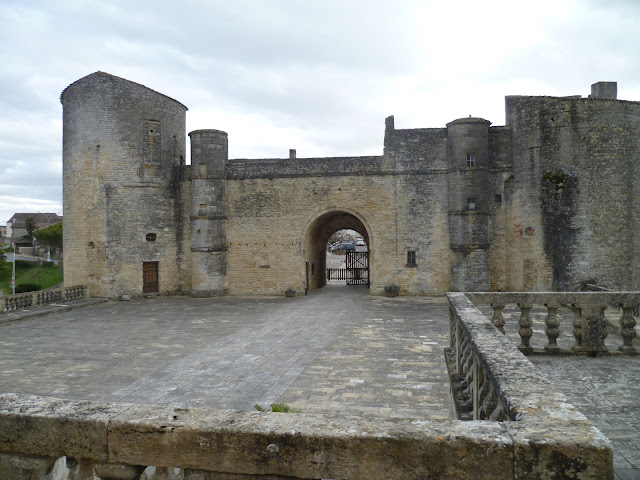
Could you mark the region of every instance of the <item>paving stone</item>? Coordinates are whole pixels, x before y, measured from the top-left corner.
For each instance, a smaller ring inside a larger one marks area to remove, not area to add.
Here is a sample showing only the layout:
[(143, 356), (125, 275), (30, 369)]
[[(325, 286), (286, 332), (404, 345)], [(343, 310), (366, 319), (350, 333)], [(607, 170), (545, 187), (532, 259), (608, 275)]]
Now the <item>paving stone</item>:
[(421, 417), (447, 418), (449, 385), (442, 352), (448, 341), (447, 306), (443, 299), (391, 299), (369, 296), (367, 288), (331, 285), (304, 298), (221, 298), (201, 299), (174, 297), (157, 297), (126, 302), (113, 302), (3, 326), (0, 341), (0, 391), (55, 396), (63, 398), (252, 410), (255, 403), (266, 405), (277, 401), (287, 403), (306, 412), (395, 416), (400, 412)]
[(567, 396), (570, 402), (597, 426), (611, 441), (614, 451), (614, 466), (617, 479), (640, 479), (640, 381), (640, 357), (550, 357), (534, 356), (529, 359), (552, 381), (556, 388)]

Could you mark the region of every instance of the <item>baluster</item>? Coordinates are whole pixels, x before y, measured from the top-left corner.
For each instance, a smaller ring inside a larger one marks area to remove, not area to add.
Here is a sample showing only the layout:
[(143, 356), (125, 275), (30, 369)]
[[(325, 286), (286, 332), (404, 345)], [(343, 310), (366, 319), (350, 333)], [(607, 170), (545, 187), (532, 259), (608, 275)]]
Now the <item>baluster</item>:
[(494, 311), (493, 315), (492, 320), (493, 325), (503, 334), (505, 334), (505, 330), (504, 328), (505, 322), (502, 313), (502, 311), (505, 305), (500, 303), (491, 303), (491, 307), (492, 307)]
[(7, 479), (43, 479), (48, 478), (47, 474), (55, 470), (58, 471), (60, 467), (54, 465), (61, 459), (52, 457), (38, 457), (23, 455), (0, 454), (0, 478)]
[(604, 341), (608, 333), (608, 323), (604, 315), (604, 311), (606, 307), (607, 303), (601, 304), (593, 302), (586, 302), (580, 305), (580, 311), (581, 339), (580, 350), (586, 352), (589, 356), (594, 356), (607, 351)]
[(485, 381), (488, 385), (488, 392), (483, 403), (483, 419), (490, 420), (493, 413), (496, 409), (497, 404), (500, 403), (498, 396), (494, 388), (489, 379), (485, 376), (486, 380)]
[[(146, 468), (147, 467), (125, 464), (99, 464), (95, 466), (95, 472), (98, 477), (102, 479), (119, 480), (138, 480)], [(157, 478), (171, 478), (161, 476)]]
[(455, 320), (453, 312), (451, 308), (450, 307), (448, 311), (449, 315), (449, 343), (450, 347), (455, 348)]
[(68, 476), (69, 480), (74, 480), (95, 479), (95, 463), (93, 460), (85, 459), (81, 459), (67, 458)]
[(483, 367), (481, 365), (478, 370), (479, 376), (478, 408), (478, 419), (484, 420), (487, 416), (487, 403), (491, 394), (491, 383), (489, 379), (486, 375)]
[(472, 387), (471, 386), (472, 404), (473, 420), (480, 420), (480, 390), (482, 379), (482, 368), (480, 364), (474, 360), (473, 364), (471, 365), (472, 377), (471, 381)]
[(605, 313), (606, 305), (602, 307), (601, 322), (601, 330), (600, 343), (602, 352), (607, 352), (608, 348), (605, 345), (605, 340), (609, 333), (609, 322), (607, 318)]
[(150, 480), (172, 480), (178, 477), (174, 474), (175, 470), (175, 467), (155, 467), (154, 473), (149, 476)]
[(545, 304), (547, 311), (547, 316), (545, 320), (546, 328), (546, 334), (548, 341), (547, 345), (545, 347), (545, 351), (552, 353), (560, 351), (560, 349), (557, 345), (556, 341), (560, 333), (559, 326), (560, 326), (560, 322), (557, 316), (558, 305), (550, 303)]
[(521, 314), (519, 320), (519, 334), (521, 338), (521, 345), (518, 347), (525, 355), (533, 353), (533, 349), (529, 343), (533, 334), (532, 325), (532, 321), (530, 317), (530, 312), (532, 305), (528, 303), (519, 303), (518, 305), (521, 310)]
[(489, 416), (488, 419), (492, 421), (500, 421), (509, 420), (505, 407), (496, 394), (496, 402), (495, 407)]
[(455, 351), (456, 369), (456, 373), (461, 376), (462, 372), (462, 345), (463, 343), (462, 330), (456, 321), (455, 330), (456, 328), (456, 342)]
[(632, 343), (636, 335), (635, 332), (636, 321), (633, 317), (633, 313), (634, 307), (623, 305), (622, 308), (622, 313), (620, 320), (621, 333), (623, 340), (623, 345), (618, 349), (626, 354), (637, 354), (637, 349)]
[(582, 322), (582, 309), (575, 304), (572, 305), (574, 310), (573, 333), (575, 340), (575, 344), (571, 349), (578, 352), (583, 351), (582, 339), (583, 341)]

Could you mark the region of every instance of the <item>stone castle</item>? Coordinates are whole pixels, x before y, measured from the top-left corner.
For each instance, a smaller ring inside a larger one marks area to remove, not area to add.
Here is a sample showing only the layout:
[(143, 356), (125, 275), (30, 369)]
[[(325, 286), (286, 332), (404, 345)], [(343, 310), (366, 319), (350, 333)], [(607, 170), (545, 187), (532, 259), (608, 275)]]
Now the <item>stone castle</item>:
[(339, 229), (354, 229), (364, 237), (369, 249), (370, 293), (381, 294), (387, 285), (399, 285), (401, 294), (440, 294), (446, 291), (523, 291), (578, 290), (588, 283), (619, 290), (638, 289), (640, 277), (640, 102), (618, 101), (616, 82), (594, 83), (589, 97), (506, 96), (506, 125), (494, 127), (486, 119), (469, 117), (452, 121), (443, 128), (395, 129), (393, 116), (386, 119), (382, 156), (318, 158), (297, 158), (293, 149), (287, 159), (229, 159), (227, 133), (219, 130), (198, 130), (190, 133), (191, 165), (186, 164), (185, 121), (187, 106), (139, 84), (98, 71), (75, 82), (63, 91), (64, 246), (65, 284), (88, 284), (90, 295), (112, 298), (153, 292), (201, 295), (281, 295), (288, 290), (300, 294), (325, 285), (327, 239)]

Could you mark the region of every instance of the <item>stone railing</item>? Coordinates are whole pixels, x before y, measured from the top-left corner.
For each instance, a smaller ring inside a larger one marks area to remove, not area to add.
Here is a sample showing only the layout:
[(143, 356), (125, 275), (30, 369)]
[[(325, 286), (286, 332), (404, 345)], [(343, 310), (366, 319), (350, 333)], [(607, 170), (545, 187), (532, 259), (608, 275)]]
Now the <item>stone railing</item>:
[(527, 393), (525, 384), (515, 377), (516, 390), (507, 389), (507, 413), (517, 421), (443, 421), (253, 412), (75, 401), (11, 394), (0, 394), (0, 478), (61, 480), (66, 479), (179, 479), (190, 480), (222, 479), (233, 480), (356, 479), (512, 479), (567, 478), (608, 480), (613, 478), (613, 454), (608, 440), (583, 417), (552, 391)]
[(0, 297), (0, 314), (25, 309), (56, 303), (67, 302), (87, 297), (87, 286), (75, 286), (70, 287), (53, 288)]
[[(520, 340), (519, 349), (526, 354), (540, 353), (547, 354), (568, 353), (592, 355), (620, 353), (630, 355), (638, 355), (638, 350), (633, 344), (636, 322), (633, 315), (640, 304), (640, 292), (521, 292), (501, 293), (469, 292), (464, 295), (477, 306), (490, 305), (493, 310), (492, 323), (500, 332), (505, 333), (505, 321), (502, 310), (509, 304), (516, 304), (519, 310), (518, 333)], [(620, 326), (621, 344), (618, 348), (612, 351), (605, 344), (609, 331), (610, 324), (605, 315), (605, 311), (610, 305), (621, 311), (619, 322)], [(537, 306), (547, 309), (544, 317), (546, 340), (544, 348), (534, 348), (530, 343), (534, 332), (531, 314), (532, 308)], [(567, 307), (571, 310), (573, 343), (569, 348), (558, 347), (557, 339), (563, 333), (557, 311), (562, 307)]]
[[(464, 420), (484, 420), (483, 424), (501, 424), (508, 433), (512, 429), (520, 429), (522, 445), (514, 438), (515, 450), (532, 448), (528, 455), (538, 455), (540, 446), (533, 447), (533, 443), (540, 443), (544, 445), (543, 449), (556, 450), (568, 468), (558, 478), (591, 478), (591, 473), (581, 473), (577, 470), (590, 471), (592, 467), (586, 467), (593, 462), (593, 468), (602, 468), (602, 478), (613, 478), (612, 453), (608, 441), (589, 421), (586, 417), (576, 410), (529, 361), (490, 321), (467, 297), (472, 294), (458, 293), (448, 293), (450, 309), (450, 346), (445, 353), (450, 374), (454, 415)], [(539, 470), (527, 474), (521, 478), (554, 478)], [(589, 461), (581, 455), (591, 451)]]

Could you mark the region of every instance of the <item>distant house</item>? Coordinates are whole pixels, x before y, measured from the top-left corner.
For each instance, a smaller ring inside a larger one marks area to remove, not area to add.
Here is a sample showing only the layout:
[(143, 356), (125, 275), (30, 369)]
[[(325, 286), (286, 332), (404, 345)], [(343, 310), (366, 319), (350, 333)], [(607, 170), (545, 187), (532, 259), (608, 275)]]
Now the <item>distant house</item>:
[(28, 235), (26, 228), (26, 220), (29, 218), (34, 218), (38, 228), (42, 228), (62, 222), (63, 217), (55, 213), (48, 213), (32, 212), (30, 213), (16, 213), (6, 222), (6, 231), (4, 235), (10, 243), (25, 243), (23, 237)]

